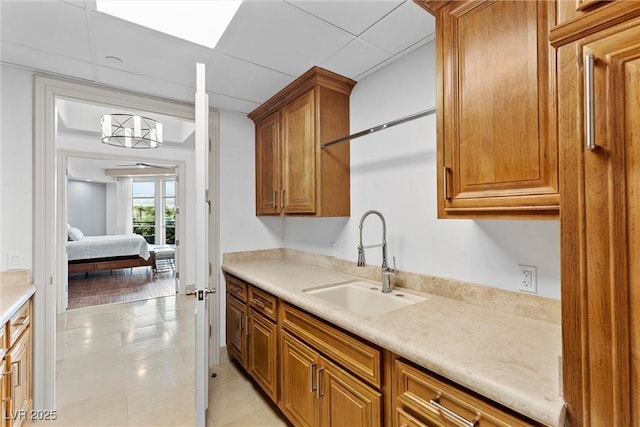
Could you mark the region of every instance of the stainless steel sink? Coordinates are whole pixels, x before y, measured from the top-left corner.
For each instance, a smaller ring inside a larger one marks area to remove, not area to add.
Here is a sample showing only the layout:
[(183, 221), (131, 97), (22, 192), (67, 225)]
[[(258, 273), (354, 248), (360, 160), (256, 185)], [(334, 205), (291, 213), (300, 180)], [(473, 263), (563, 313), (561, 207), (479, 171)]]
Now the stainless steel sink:
[(381, 286), (362, 281), (351, 282), (319, 288), (304, 289), (304, 292), (324, 300), (342, 307), (352, 312), (363, 316), (370, 317), (382, 314), (428, 300), (425, 298), (396, 290), (386, 293), (381, 293)]

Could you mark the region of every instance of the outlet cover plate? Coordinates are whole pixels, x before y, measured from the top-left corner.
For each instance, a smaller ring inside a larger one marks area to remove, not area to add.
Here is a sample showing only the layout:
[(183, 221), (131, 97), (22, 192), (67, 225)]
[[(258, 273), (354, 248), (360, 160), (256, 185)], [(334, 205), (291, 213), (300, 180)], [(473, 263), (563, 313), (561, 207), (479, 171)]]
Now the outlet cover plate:
[(530, 293), (537, 294), (537, 268), (534, 266), (522, 265), (518, 265), (518, 290)]

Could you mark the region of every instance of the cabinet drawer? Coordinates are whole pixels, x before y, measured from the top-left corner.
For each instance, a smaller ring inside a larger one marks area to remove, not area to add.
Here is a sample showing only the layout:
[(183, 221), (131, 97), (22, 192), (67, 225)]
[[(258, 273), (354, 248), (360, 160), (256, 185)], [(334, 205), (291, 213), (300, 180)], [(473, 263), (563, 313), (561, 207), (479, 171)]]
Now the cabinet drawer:
[(239, 300), (243, 302), (247, 302), (248, 285), (244, 282), (237, 278), (228, 274), (225, 274), (226, 284), (226, 288), (227, 292)]
[[(499, 407), (477, 397), (449, 383), (443, 381), (397, 358), (395, 362), (396, 388), (396, 406), (419, 419), (427, 425), (465, 425), (465, 421), (478, 427), (507, 426), (535, 426), (539, 424), (519, 417), (508, 410)], [(409, 426), (424, 425), (415, 422), (405, 423)]]
[(400, 408), (396, 408), (396, 427), (428, 427), (428, 425), (422, 422), (416, 418), (412, 416)]
[(8, 347), (11, 348), (23, 332), (30, 324), (30, 312), (31, 314), (30, 306), (30, 302), (27, 302), (12, 316), (10, 320), (7, 324), (7, 333), (9, 340)]
[(367, 382), (379, 388), (381, 384), (381, 350), (366, 343), (346, 333), (339, 330), (331, 325), (285, 303), (281, 303), (279, 316), (282, 326), (293, 333), (312, 346)]
[(275, 322), (277, 321), (277, 298), (261, 290), (251, 286), (249, 289), (249, 304), (255, 311), (260, 313)]

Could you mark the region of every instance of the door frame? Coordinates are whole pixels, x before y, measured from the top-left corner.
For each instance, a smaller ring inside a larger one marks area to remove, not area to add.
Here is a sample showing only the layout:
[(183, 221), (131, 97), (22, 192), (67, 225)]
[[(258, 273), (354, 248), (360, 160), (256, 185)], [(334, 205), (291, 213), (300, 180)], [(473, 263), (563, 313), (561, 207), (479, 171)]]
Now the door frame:
[[(62, 256), (59, 251), (61, 237), (57, 233), (60, 213), (58, 203), (58, 174), (61, 167), (58, 163), (56, 145), (56, 98), (70, 98), (88, 102), (147, 111), (194, 120), (194, 104), (169, 100), (88, 83), (36, 74), (34, 80), (33, 130), (34, 134), (33, 157), (33, 249), (32, 282), (38, 289), (34, 296), (34, 356), (33, 365), (34, 373), (33, 404), (35, 410), (55, 410), (57, 286), (64, 282), (59, 279), (65, 270), (61, 263)], [(219, 112), (209, 109), (211, 150), (217, 164), (219, 117)], [(215, 240), (211, 243), (215, 251), (209, 254), (214, 272), (218, 270), (219, 231), (215, 228)], [(210, 187), (212, 200), (218, 200), (218, 168), (208, 178), (216, 183)], [(210, 343), (213, 364), (218, 362), (220, 340), (211, 338)], [(220, 308), (218, 295), (213, 293), (211, 319), (217, 319)], [(210, 223), (212, 227), (218, 227), (219, 207), (214, 203)], [(212, 288), (218, 288), (218, 275), (212, 275)], [(183, 214), (180, 220), (185, 225), (185, 219)], [(183, 225), (181, 233), (187, 233)], [(186, 185), (183, 179), (180, 185)]]

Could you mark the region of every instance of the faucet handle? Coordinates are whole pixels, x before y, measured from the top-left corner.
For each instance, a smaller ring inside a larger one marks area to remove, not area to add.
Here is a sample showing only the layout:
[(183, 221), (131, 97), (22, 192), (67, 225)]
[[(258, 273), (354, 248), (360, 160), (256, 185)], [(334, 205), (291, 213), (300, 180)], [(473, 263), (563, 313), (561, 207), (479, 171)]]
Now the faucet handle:
[(396, 268), (396, 260), (394, 255), (393, 260), (393, 268), (387, 267), (388, 268), (384, 269), (384, 273), (388, 275), (392, 275), (394, 276), (398, 274), (398, 270)]

